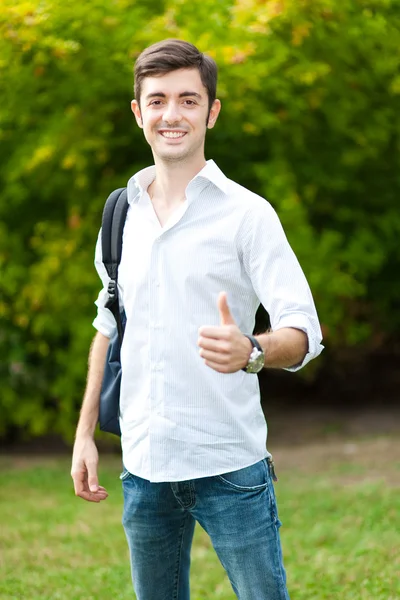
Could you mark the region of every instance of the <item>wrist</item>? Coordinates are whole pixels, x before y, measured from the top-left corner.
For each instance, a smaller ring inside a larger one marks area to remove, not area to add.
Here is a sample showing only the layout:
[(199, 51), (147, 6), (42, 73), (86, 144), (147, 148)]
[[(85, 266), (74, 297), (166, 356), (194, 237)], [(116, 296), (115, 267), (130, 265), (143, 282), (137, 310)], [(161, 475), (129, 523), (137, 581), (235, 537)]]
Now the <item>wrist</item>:
[(253, 345), (251, 341), (248, 337), (244, 335), (245, 339), (247, 343), (248, 349), (247, 358), (246, 356), (246, 361), (243, 366), (243, 370), (247, 366), (251, 356), (253, 349)]
[(247, 334), (243, 334), (249, 341), (251, 348), (247, 363), (242, 369), (247, 373), (251, 373), (254, 374), (260, 372), (264, 366), (265, 362), (265, 354), (263, 349), (256, 337)]
[(262, 348), (265, 354), (267, 354), (269, 346), (271, 332), (267, 332), (265, 333), (259, 334), (255, 336), (254, 336)]
[(78, 424), (75, 436), (75, 440), (77, 441), (81, 441), (82, 442), (90, 440), (94, 441), (94, 437), (95, 429), (97, 424), (97, 420), (93, 427), (93, 424), (82, 424), (78, 423)]

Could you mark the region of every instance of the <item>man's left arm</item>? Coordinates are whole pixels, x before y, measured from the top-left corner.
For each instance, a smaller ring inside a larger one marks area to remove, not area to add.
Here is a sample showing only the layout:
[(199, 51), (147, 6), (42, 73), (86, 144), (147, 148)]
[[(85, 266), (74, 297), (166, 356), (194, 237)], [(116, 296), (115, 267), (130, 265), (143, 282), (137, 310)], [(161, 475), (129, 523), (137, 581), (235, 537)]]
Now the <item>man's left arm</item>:
[(243, 225), (242, 246), (243, 264), (252, 283), (254, 291), (269, 314), (271, 326), (270, 332), (255, 336), (265, 352), (266, 359), (265, 367), (282, 368), (292, 371), (298, 370), (320, 354), (323, 349), (321, 344), (322, 335), (317, 313), (310, 288), (298, 260), (289, 243), (276, 212), (268, 202), (259, 203), (256, 208), (248, 213), (248, 217)]
[(274, 332), (269, 332), (255, 336), (264, 351), (265, 357), (264, 367), (271, 368), (293, 369), (302, 364), (308, 352), (308, 337), (306, 333), (300, 329), (290, 328), (283, 328)]
[[(265, 353), (265, 367), (297, 371), (323, 351), (321, 330), (310, 288), (298, 261), (288, 242), (276, 212), (268, 202), (264, 201), (249, 211), (242, 225), (241, 240), (241, 253), (244, 267), (250, 279), (255, 293), (269, 314), (271, 325), (271, 331), (255, 336)], [(198, 344), (200, 348), (200, 354), (208, 366), (220, 372), (231, 373), (240, 369), (247, 364), (252, 348), (250, 340), (244, 335), (252, 332), (241, 332), (230, 313), (226, 293), (222, 292), (218, 299), (221, 326), (217, 327), (200, 327)]]

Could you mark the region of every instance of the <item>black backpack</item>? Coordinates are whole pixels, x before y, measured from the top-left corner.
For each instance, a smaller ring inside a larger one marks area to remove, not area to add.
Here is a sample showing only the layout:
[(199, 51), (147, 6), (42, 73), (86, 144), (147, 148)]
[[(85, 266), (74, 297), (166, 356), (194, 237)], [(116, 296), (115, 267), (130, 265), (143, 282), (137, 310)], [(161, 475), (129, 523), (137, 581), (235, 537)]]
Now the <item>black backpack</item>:
[(128, 208), (127, 193), (127, 188), (119, 188), (111, 193), (106, 202), (103, 210), (101, 235), (102, 259), (110, 280), (108, 287), (108, 299), (105, 305), (112, 313), (116, 321), (117, 327), (115, 334), (111, 337), (107, 353), (100, 397), (99, 416), (99, 425), (101, 430), (121, 436), (119, 421), (120, 389), (121, 375), (120, 350), (123, 338), (126, 320), (125, 312), (120, 307), (118, 292), (118, 268), (121, 260), (123, 231)]

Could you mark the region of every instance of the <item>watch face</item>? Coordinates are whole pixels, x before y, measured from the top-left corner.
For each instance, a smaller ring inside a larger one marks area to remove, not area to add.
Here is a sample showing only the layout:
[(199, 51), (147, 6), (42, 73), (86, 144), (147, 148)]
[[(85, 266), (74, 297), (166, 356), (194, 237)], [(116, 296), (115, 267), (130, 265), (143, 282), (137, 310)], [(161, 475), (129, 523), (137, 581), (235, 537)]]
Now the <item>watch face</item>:
[[(253, 359), (253, 352), (250, 358), (250, 360), (247, 366), (246, 371), (249, 373), (258, 373), (264, 367), (265, 357), (264, 353), (259, 351), (256, 349), (257, 354)], [(254, 355), (255, 353), (253, 349)]]

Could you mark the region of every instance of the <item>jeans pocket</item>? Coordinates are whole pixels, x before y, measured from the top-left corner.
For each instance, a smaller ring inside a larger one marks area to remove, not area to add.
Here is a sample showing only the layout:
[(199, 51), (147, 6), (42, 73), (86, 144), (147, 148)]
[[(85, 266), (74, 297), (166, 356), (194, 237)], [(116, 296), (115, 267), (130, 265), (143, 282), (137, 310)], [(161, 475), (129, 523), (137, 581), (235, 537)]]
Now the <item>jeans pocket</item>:
[(216, 476), (216, 478), (233, 489), (245, 491), (255, 491), (265, 489), (269, 486), (269, 468), (266, 462), (266, 458), (254, 464), (244, 468)]

